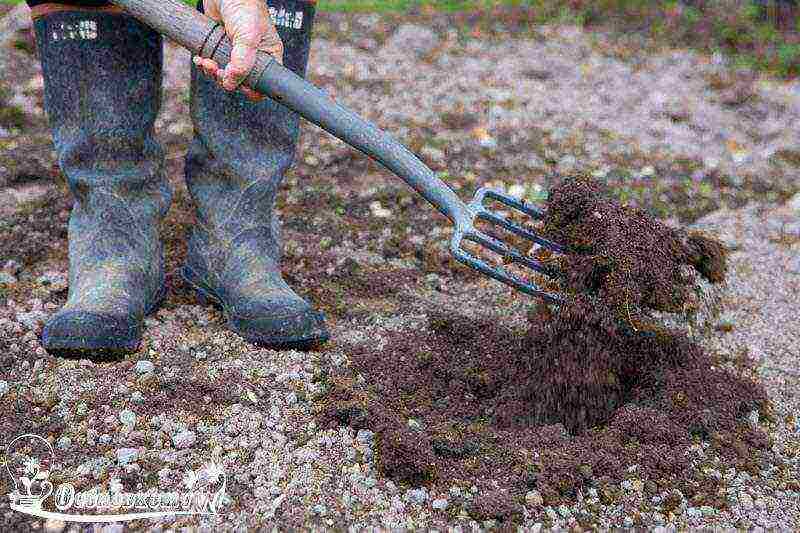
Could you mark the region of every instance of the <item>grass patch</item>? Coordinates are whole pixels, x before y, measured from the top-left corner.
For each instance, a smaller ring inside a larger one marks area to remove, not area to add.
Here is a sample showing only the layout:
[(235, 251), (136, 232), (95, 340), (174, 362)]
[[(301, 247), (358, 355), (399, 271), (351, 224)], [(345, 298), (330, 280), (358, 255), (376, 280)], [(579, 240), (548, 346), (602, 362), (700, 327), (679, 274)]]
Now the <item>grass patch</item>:
[[(509, 13), (530, 25), (557, 21), (571, 23), (590, 28), (601, 27), (627, 36), (632, 32), (653, 38), (660, 44), (675, 47), (690, 47), (706, 53), (722, 52), (732, 57), (734, 64), (754, 68), (782, 78), (794, 78), (800, 74), (800, 6), (775, 6), (773, 1), (766, 7), (760, 6), (752, 0), (730, 0), (701, 3), (696, 7), (674, 0), (649, 1), (644, 0), (319, 0), (318, 10), (322, 12), (361, 13), (365, 12), (430, 14), (443, 13), (469, 13), (469, 27), (476, 35), (494, 32), (499, 19), (504, 20)], [(0, 0), (1, 4), (17, 4), (22, 0)], [(193, 6), (196, 0), (183, 0)]]

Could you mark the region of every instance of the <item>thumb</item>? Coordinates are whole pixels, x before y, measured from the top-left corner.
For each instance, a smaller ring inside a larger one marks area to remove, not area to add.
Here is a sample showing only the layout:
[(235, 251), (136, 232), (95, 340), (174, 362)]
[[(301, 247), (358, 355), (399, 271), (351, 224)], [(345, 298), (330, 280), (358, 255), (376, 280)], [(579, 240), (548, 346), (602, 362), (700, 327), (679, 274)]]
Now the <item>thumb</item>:
[(226, 90), (231, 91), (235, 90), (244, 80), (252, 68), (255, 62), (257, 49), (255, 43), (251, 43), (248, 39), (238, 38), (234, 38), (232, 45), (231, 58), (223, 73), (223, 86)]

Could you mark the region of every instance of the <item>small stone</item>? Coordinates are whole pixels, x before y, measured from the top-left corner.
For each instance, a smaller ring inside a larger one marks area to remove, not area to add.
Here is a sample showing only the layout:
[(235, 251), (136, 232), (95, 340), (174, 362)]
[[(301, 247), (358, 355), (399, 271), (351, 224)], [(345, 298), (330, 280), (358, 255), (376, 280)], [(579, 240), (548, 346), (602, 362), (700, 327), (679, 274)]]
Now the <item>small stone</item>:
[(10, 389), (8, 382), (4, 380), (0, 380), (0, 397), (4, 396)]
[(98, 437), (98, 442), (99, 440), (100, 444), (107, 445), (111, 443), (112, 439), (111, 435), (109, 434), (104, 434)]
[(422, 424), (416, 419), (412, 418), (408, 420), (407, 424), (410, 429), (419, 431), (422, 430)]
[(121, 448), (117, 450), (116, 457), (117, 455), (117, 461), (120, 466), (124, 466), (132, 463), (138, 460), (139, 451), (135, 448)]
[(539, 492), (535, 490), (527, 492), (525, 499), (526, 503), (531, 506), (539, 506), (544, 504), (543, 498)]
[(759, 421), (759, 414), (758, 410), (753, 410), (748, 414), (747, 418), (750, 425), (754, 427), (758, 427)]
[(491, 149), (496, 149), (498, 145), (497, 140), (491, 136), (487, 135), (479, 138), (479, 145), (484, 148)]
[(14, 275), (4, 271), (0, 271), (0, 285), (11, 286), (16, 284), (17, 280)]
[(700, 506), (700, 511), (703, 515), (707, 516), (711, 516), (717, 513), (716, 509), (712, 507), (708, 506)]
[(64, 530), (66, 526), (66, 522), (61, 520), (53, 519), (55, 518), (51, 518), (46, 520), (44, 524), (44, 530), (49, 533), (58, 533)]
[(374, 434), (372, 431), (365, 429), (360, 429), (358, 432), (356, 437), (357, 441), (363, 444), (368, 444), (373, 442), (374, 438)]
[(318, 505), (314, 505), (312, 509), (316, 515), (317, 514), (323, 516), (327, 513), (327, 507), (323, 504), (316, 504)]
[(183, 431), (174, 435), (172, 439), (174, 444), (176, 448), (181, 449), (189, 448), (195, 444), (196, 440), (196, 435), (194, 432), (186, 430), (188, 431)]
[(624, 527), (628, 528), (632, 528), (634, 524), (634, 522), (632, 518), (630, 517), (625, 517), (624, 521), (623, 522)]
[(654, 167), (652, 166), (644, 166), (640, 171), (640, 176), (645, 177), (650, 177), (654, 176), (656, 172)]
[(16, 320), (24, 326), (30, 330), (36, 330), (43, 322), (48, 316), (40, 311), (32, 311), (28, 313), (16, 313)]
[(145, 374), (154, 372), (154, 365), (151, 361), (147, 360), (139, 360), (135, 366), (135, 371), (140, 374)]
[(743, 491), (738, 493), (738, 500), (740, 505), (745, 509), (752, 509), (754, 505), (754, 501), (751, 495)]
[(432, 506), (433, 508), (439, 510), (446, 510), (449, 505), (449, 503), (447, 499), (443, 498), (438, 498), (434, 500), (433, 499)]
[(786, 205), (790, 208), (799, 213), (800, 213), (800, 193), (796, 193), (787, 203)]
[(428, 494), (426, 489), (423, 486), (422, 488), (412, 489), (408, 490), (406, 494), (406, 499), (411, 502), (420, 505), (424, 503), (428, 498)]
[(372, 215), (378, 218), (387, 218), (391, 216), (392, 212), (388, 209), (384, 208), (381, 203), (381, 202), (376, 200), (370, 203), (369, 207)]
[(135, 403), (139, 404), (143, 403), (145, 399), (143, 394), (139, 391), (134, 391), (131, 395), (131, 401)]
[(567, 155), (560, 158), (557, 165), (560, 172), (567, 172), (571, 171), (575, 169), (577, 165), (577, 158), (571, 155)]
[(3, 266), (2, 270), (10, 273), (15, 275), (19, 273), (22, 269), (22, 265), (18, 262), (14, 260), (8, 260)]
[(425, 26), (413, 24), (402, 24), (386, 42), (385, 46), (389, 49), (407, 53), (411, 52), (418, 56), (424, 56), (434, 50), (438, 44), (440, 40), (437, 34), (432, 30)]
[(136, 414), (130, 410), (125, 410), (121, 411), (119, 415), (119, 419), (122, 424), (126, 426), (135, 426), (137, 419)]
[(66, 436), (59, 438), (57, 442), (57, 447), (62, 450), (67, 450), (71, 447), (72, 442), (70, 438)]

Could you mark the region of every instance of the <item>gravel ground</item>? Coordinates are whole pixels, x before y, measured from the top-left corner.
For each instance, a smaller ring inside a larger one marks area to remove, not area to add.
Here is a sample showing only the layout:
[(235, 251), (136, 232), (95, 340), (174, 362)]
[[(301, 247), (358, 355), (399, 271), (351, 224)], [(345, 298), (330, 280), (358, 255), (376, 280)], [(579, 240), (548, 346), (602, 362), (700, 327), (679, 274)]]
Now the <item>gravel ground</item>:
[[(656, 55), (608, 53), (617, 41), (570, 27), (542, 27), (530, 35), (508, 35), (500, 40), (465, 38), (438, 23), (394, 26), (378, 16), (322, 16), (312, 51), (310, 78), (339, 101), (396, 135), (437, 169), (450, 171), (452, 184), (464, 195), (487, 182), (535, 198), (551, 173), (584, 168), (607, 180), (630, 201), (661, 210), (674, 221), (689, 219), (733, 246), (721, 328), (704, 333), (703, 344), (724, 354), (749, 354), (775, 405), (775, 421), (769, 428), (781, 466), (751, 476), (724, 468), (709, 469), (708, 475), (724, 477), (728, 508), (694, 507), (680, 495), (645, 496), (635, 485), (622, 486), (611, 504), (585, 493), (573, 507), (544, 508), (533, 493), (526, 501), (523, 523), (530, 528), (569, 528), (588, 514), (597, 526), (689, 527), (797, 529), (800, 522), (800, 463), (800, 428), (795, 414), (800, 406), (800, 330), (796, 295), (800, 279), (800, 195), (781, 206), (774, 201), (790, 197), (797, 180), (800, 128), (800, 84), (762, 80), (730, 70), (724, 59), (675, 50)], [(187, 471), (214, 459), (227, 472), (229, 503), (217, 518), (178, 517), (125, 524), (138, 530), (199, 525), (211, 528), (260, 527), (494, 528), (502, 524), (472, 521), (459, 503), (483, 496), (457, 484), (445, 495), (395, 484), (376, 471), (372, 434), (347, 428), (320, 430), (315, 422), (318, 369), (324, 361), (346, 366), (348, 350), (362, 343), (380, 344), (387, 330), (415, 333), (432, 307), (449, 306), (480, 315), (494, 308), (520, 322), (528, 301), (493, 282), (448, 274), (408, 274), (411, 282), (388, 296), (345, 294), (346, 313), (328, 307), (333, 340), (322, 352), (256, 350), (225, 330), (220, 316), (174, 286), (165, 306), (147, 321), (146, 340), (140, 352), (117, 364), (61, 360), (48, 356), (38, 344), (41, 322), (64, 302), (66, 264), (62, 228), (68, 206), (52, 200), (52, 155), (41, 110), (41, 78), (29, 54), (11, 48), (3, 61), (17, 68), (10, 101), (27, 112), (27, 127), (0, 129), (0, 203), (2, 231), (52, 221), (56, 229), (36, 229), (44, 251), (33, 258), (3, 242), (1, 263), (6, 302), (0, 309), (0, 402), (3, 437), (31, 431), (50, 436), (56, 447), (62, 478), (84, 486), (177, 489)], [(301, 156), (282, 196), (291, 272), (298, 280), (321, 246), (332, 273), (351, 255), (361, 264), (389, 269), (416, 268), (411, 260), (382, 256), (379, 248), (419, 217), (430, 224), (423, 244), (446, 241), (447, 225), (424, 206), (402, 210), (379, 194), (399, 190), (394, 179), (315, 127), (306, 125), (301, 142)], [(178, 230), (185, 228), (185, 189), (180, 181), (181, 159), (189, 135), (187, 53), (167, 44), (164, 109), (157, 128), (168, 150), (170, 178), (178, 194), (171, 218)], [(362, 241), (337, 238), (338, 224), (322, 204), (302, 221), (324, 238), (308, 238), (289, 217), (305, 200), (299, 181), (312, 192), (369, 204)], [(0, 529), (46, 526), (59, 531), (65, 524), (32, 522), (9, 510), (5, 500), (0, 503)], [(184, 246), (177, 237), (167, 247), (177, 262)], [(714, 463), (698, 444), (696, 464)], [(324, 283), (309, 294), (328, 296)], [(386, 209), (400, 219), (389, 228)], [(10, 492), (7, 478), (1, 478), (0, 493)]]

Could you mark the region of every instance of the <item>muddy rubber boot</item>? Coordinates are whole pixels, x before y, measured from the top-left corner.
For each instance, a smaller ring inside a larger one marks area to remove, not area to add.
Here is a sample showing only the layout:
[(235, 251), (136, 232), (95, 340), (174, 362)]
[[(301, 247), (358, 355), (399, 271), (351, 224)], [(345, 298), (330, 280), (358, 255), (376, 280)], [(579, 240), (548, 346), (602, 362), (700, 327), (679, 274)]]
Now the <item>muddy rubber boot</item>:
[(81, 11), (78, 7), (68, 11), (55, 11), (33, 17), (44, 80), (44, 101), (60, 166), (67, 179), (74, 202), (68, 225), (69, 251), (69, 288), (67, 304), (46, 322), (41, 341), (47, 351), (61, 355), (104, 356), (136, 351), (141, 342), (144, 318), (164, 297), (163, 249), (158, 234), (158, 224), (168, 210), (173, 195), (164, 177), (164, 152), (154, 138), (154, 122), (161, 102), (162, 40), (159, 35), (129, 16), (105, 11)]
[[(182, 270), (184, 280), (196, 289), (202, 301), (209, 301), (221, 307), (227, 319), (228, 327), (249, 342), (266, 347), (308, 349), (329, 339), (322, 312), (316, 311), (283, 280), (280, 270), (281, 250), (280, 228), (275, 211), (276, 194), (286, 172), (293, 163), (299, 132), (299, 115), (269, 99), (254, 104), (239, 93), (226, 91), (192, 65), (191, 113), (195, 135), (186, 158), (185, 175), (188, 189), (195, 203), (197, 223), (191, 230), (186, 263)], [(284, 66), (304, 77), (306, 70), (314, 11), (314, 3), (291, 0), (269, 0), (270, 11), (284, 45)]]

